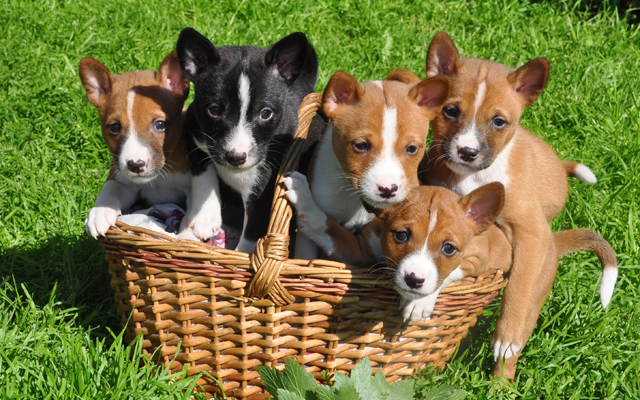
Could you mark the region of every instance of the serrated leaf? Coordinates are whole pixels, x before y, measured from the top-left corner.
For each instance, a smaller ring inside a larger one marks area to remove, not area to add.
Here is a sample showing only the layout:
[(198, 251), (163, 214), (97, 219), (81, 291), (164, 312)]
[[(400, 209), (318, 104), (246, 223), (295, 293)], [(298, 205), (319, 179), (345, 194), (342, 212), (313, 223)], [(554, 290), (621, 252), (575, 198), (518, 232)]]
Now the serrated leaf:
[(414, 398), (414, 388), (413, 390), (414, 381), (410, 379), (407, 380), (394, 382), (394, 383), (390, 385), (389, 395), (387, 396), (386, 400), (410, 400)]
[(278, 389), (283, 389), (286, 387), (284, 382), (285, 378), (284, 374), (280, 371), (278, 369), (264, 366), (257, 366), (256, 368), (264, 384), (267, 391), (273, 396), (275, 400), (279, 400), (278, 395)]
[(314, 392), (316, 387), (316, 381), (312, 374), (307, 372), (298, 362), (288, 357), (285, 362), (285, 375), (284, 384), (286, 389), (301, 396), (304, 398), (307, 391)]
[(336, 400), (369, 400), (360, 396), (353, 385), (351, 381), (347, 381), (347, 384), (344, 385), (337, 389)]
[(347, 375), (342, 373), (336, 372), (334, 376), (335, 380), (335, 388), (339, 388), (343, 386), (349, 385), (349, 379)]
[(296, 393), (280, 388), (282, 389), (278, 389), (277, 394), (277, 399), (280, 400), (305, 400), (304, 396), (302, 396)]
[(465, 400), (467, 393), (463, 390), (451, 385), (443, 385), (429, 391), (426, 396), (424, 400)]
[(319, 385), (316, 389), (316, 396), (317, 400), (337, 400), (336, 395), (337, 390), (335, 388), (323, 385)]
[(383, 400), (382, 393), (374, 383), (373, 372), (368, 357), (364, 357), (356, 366), (351, 373), (350, 379), (359, 394), (361, 398), (369, 400)]
[(372, 384), (376, 387), (380, 394), (382, 398), (386, 398), (387, 397), (390, 391), (391, 386), (387, 381), (384, 375), (380, 369), (376, 372), (376, 373), (373, 379), (373, 383)]

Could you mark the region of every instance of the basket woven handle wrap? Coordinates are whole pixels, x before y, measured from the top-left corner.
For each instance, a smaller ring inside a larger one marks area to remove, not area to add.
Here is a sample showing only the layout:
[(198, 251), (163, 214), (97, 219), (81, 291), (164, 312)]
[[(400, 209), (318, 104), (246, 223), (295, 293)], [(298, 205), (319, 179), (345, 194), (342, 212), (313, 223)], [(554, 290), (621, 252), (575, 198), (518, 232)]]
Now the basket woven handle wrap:
[(272, 205), (270, 222), (267, 235), (257, 242), (256, 250), (250, 256), (250, 267), (255, 271), (255, 275), (248, 288), (247, 297), (251, 299), (262, 299), (267, 296), (278, 306), (289, 304), (296, 300), (287, 291), (278, 279), (281, 269), (288, 258), (289, 234), (290, 223), (293, 211), (289, 203), (284, 196), (285, 190), (282, 180), (284, 175), (297, 169), (304, 141), (307, 136), (312, 120), (321, 104), (322, 95), (318, 93), (311, 93), (304, 98), (300, 106), (298, 113), (299, 122), (292, 146), (284, 157), (277, 177), (274, 198)]

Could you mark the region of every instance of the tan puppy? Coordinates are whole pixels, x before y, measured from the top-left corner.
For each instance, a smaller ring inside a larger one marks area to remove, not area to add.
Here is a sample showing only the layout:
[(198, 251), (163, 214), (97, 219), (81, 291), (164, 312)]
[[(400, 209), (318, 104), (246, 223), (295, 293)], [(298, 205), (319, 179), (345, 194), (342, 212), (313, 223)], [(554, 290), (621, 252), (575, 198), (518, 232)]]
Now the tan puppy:
[(283, 181), (287, 188), (287, 198), (294, 204), (298, 217), (295, 257), (312, 259), (317, 257), (318, 247), (334, 259), (353, 264), (371, 266), (381, 254), (378, 235), (373, 234), (365, 239), (361, 246), (352, 244), (356, 234), (375, 217), (368, 209), (384, 208), (403, 200), (411, 188), (419, 184), (417, 174), (418, 166), (425, 153), (425, 144), (430, 121), (439, 111), (449, 92), (449, 78), (438, 77), (411, 84), (397, 80), (373, 81), (360, 83), (348, 73), (338, 71), (332, 77), (323, 94), (323, 110), (330, 120), (330, 126), (319, 143), (309, 173), (310, 188), (303, 174), (293, 173)]
[(183, 75), (176, 53), (172, 52), (163, 61), (158, 71), (137, 71), (114, 75), (102, 64), (93, 58), (83, 58), (80, 63), (80, 76), (90, 102), (98, 109), (103, 137), (112, 155), (109, 176), (85, 222), (87, 232), (94, 237), (104, 235), (109, 228), (115, 225), (117, 217), (139, 200), (148, 204), (173, 203), (187, 208), (191, 185), (191, 178), (185, 140), (182, 134), (182, 123), (183, 105), (188, 95), (189, 83)]
[[(381, 233), (382, 248), (388, 264), (394, 269), (394, 284), (402, 297), (403, 317), (414, 321), (431, 316), (439, 292), (451, 282), (467, 276), (476, 276), (490, 269), (502, 269), (508, 273), (512, 264), (512, 247), (504, 232), (493, 222), (504, 207), (504, 188), (501, 183), (495, 182), (481, 187), (462, 197), (444, 187), (434, 186), (423, 186), (414, 188), (403, 202), (375, 213), (385, 222)], [(575, 229), (556, 233), (552, 235), (550, 257), (556, 260), (566, 254), (581, 250), (592, 250), (599, 258), (605, 271), (617, 271), (616, 257), (610, 245), (597, 233), (588, 229)], [(601, 299), (611, 299), (613, 287), (603, 280), (601, 284)], [(503, 365), (497, 365), (499, 371)]]
[[(427, 60), (427, 77), (448, 76), (453, 80), (451, 94), (441, 113), (433, 121), (433, 141), (421, 169), (420, 177), (423, 182), (444, 184), (462, 196), (489, 182), (501, 182), (505, 187), (506, 195), (504, 208), (498, 222), (507, 234), (513, 246), (513, 264), (509, 284), (505, 290), (501, 313), (493, 338), (495, 357), (507, 361), (503, 369), (495, 369), (494, 374), (513, 378), (518, 355), (530, 336), (556, 275), (557, 265), (549, 222), (562, 210), (568, 195), (567, 173), (591, 184), (596, 181), (595, 176), (585, 165), (574, 163), (562, 163), (553, 149), (542, 140), (519, 125), (521, 113), (535, 101), (546, 85), (549, 73), (549, 63), (540, 57), (515, 70), (494, 62), (478, 59), (461, 59), (454, 44), (446, 33), (438, 33), (430, 45)], [(617, 269), (604, 269), (603, 284), (606, 293), (612, 292), (617, 276)], [(602, 302), (605, 308), (610, 298), (602, 296)]]

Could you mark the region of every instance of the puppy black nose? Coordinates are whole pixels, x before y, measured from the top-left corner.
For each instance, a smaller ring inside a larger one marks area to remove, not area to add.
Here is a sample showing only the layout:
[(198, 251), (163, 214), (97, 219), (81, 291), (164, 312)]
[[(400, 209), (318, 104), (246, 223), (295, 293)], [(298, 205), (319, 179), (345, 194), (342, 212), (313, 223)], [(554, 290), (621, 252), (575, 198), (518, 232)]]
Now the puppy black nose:
[(470, 162), (476, 159), (479, 153), (479, 150), (475, 148), (467, 147), (463, 147), (458, 149), (458, 153), (461, 159), (467, 162)]
[(143, 171), (146, 164), (145, 161), (141, 160), (134, 161), (132, 160), (128, 160), (127, 163), (127, 167), (131, 172), (135, 173), (139, 173)]
[(387, 199), (394, 197), (398, 189), (398, 187), (396, 184), (392, 184), (390, 188), (381, 186), (378, 186), (379, 192), (380, 197)]
[(247, 155), (246, 152), (239, 153), (234, 149), (232, 149), (225, 154), (225, 158), (227, 162), (234, 166), (239, 166), (245, 163), (247, 159)]
[(411, 288), (413, 289), (417, 289), (421, 287), (425, 281), (425, 278), (421, 278), (417, 277), (415, 273), (413, 272), (410, 274), (405, 274), (404, 280), (407, 285)]

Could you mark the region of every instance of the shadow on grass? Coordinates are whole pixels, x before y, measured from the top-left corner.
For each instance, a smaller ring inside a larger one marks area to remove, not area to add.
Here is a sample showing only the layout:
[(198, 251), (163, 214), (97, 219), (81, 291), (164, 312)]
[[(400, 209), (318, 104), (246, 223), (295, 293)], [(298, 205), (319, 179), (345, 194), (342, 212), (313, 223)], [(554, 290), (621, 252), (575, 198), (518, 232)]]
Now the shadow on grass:
[(640, 0), (534, 0), (534, 2), (547, 3), (565, 8), (586, 14), (592, 17), (601, 12), (607, 12), (615, 11), (621, 20), (626, 20), (630, 25), (634, 25), (640, 23)]
[(0, 279), (15, 281), (17, 286), (24, 285), (26, 290), (30, 293), (36, 305), (43, 306), (48, 303), (51, 296), (64, 308), (76, 308), (76, 323), (86, 329), (90, 330), (92, 335), (98, 337), (110, 337), (107, 327), (117, 333), (121, 329), (120, 321), (115, 312), (115, 306), (107, 264), (104, 258), (104, 252), (99, 242), (85, 235), (68, 237), (56, 236), (48, 236), (36, 246), (26, 246), (0, 250)]

